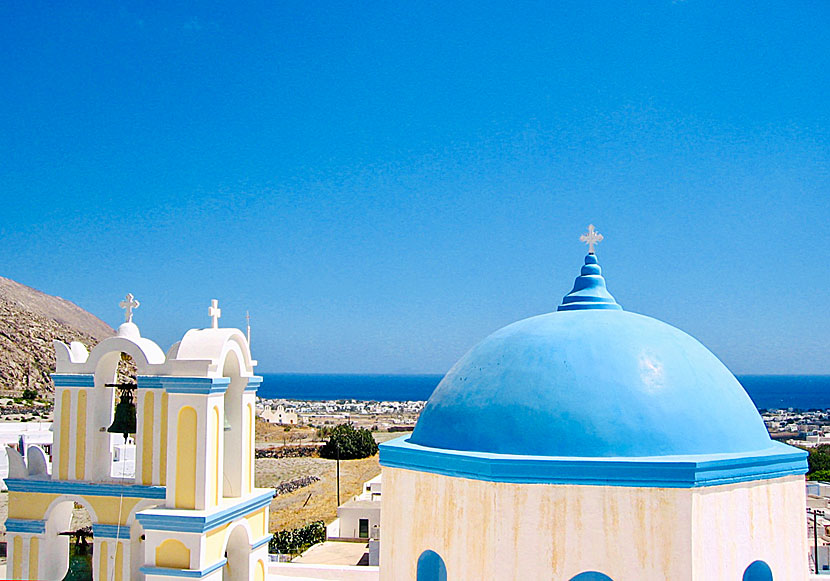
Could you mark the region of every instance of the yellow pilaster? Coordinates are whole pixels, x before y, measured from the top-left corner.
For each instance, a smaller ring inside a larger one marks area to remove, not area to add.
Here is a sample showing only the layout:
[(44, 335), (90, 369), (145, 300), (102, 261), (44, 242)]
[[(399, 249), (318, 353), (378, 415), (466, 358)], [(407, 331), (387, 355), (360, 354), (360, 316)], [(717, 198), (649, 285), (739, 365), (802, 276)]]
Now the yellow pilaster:
[(175, 502), (176, 508), (195, 509), (197, 455), (197, 412), (192, 406), (185, 406), (178, 412), (177, 430)]
[[(142, 444), (142, 483), (146, 485), (152, 484), (153, 472), (154, 430), (154, 394), (151, 390), (144, 397), (143, 427)], [(167, 443), (162, 443), (163, 447)]]
[(68, 479), (70, 450), (69, 446), (71, 406), (71, 394), (69, 390), (64, 390), (61, 399), (60, 438), (59, 478), (59, 479), (64, 480)]
[[(76, 443), (75, 466), (75, 479), (79, 480), (83, 480), (85, 476), (86, 454), (86, 431), (87, 409), (87, 390), (83, 389), (78, 392), (77, 400)], [(65, 418), (67, 411), (65, 408), (62, 412)]]

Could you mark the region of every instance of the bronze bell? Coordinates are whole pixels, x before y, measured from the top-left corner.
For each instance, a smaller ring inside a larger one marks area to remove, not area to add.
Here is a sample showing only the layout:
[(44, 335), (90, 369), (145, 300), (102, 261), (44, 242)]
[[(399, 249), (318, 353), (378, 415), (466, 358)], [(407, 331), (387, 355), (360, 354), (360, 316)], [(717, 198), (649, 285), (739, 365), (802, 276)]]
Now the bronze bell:
[(130, 383), (106, 385), (118, 388), (119, 394), (119, 400), (116, 406), (113, 422), (106, 432), (122, 434), (126, 442), (128, 434), (136, 434), (136, 406), (133, 400), (133, 391), (138, 386)]

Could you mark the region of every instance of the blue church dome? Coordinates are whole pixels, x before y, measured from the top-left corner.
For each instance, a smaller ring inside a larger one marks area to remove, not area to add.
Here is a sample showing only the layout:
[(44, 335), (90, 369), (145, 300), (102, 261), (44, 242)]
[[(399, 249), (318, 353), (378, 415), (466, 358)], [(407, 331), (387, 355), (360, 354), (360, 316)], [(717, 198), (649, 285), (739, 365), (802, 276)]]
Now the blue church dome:
[(446, 375), (428, 401), (408, 442), (418, 448), (530, 456), (603, 458), (741, 454), (771, 449), (773, 443), (751, 399), (729, 370), (697, 340), (682, 331), (653, 318), (624, 311), (607, 290), (594, 253), (587, 255), (581, 275), (557, 311), (523, 320), (495, 332), (469, 351)]

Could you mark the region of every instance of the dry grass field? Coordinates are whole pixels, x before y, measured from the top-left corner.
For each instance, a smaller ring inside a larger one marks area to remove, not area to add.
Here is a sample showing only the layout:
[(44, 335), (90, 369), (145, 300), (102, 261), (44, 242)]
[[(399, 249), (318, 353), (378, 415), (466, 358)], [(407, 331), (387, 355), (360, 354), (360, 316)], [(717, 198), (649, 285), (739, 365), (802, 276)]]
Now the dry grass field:
[[(256, 487), (273, 487), (281, 482), (307, 475), (318, 476), (321, 480), (291, 493), (278, 496), (272, 501), (270, 509), (270, 530), (273, 532), (284, 529), (295, 528), (316, 520), (322, 520), (328, 523), (336, 517), (337, 500), (336, 495), (336, 461), (317, 458), (288, 458), (282, 459), (262, 458), (256, 460)], [(341, 472), (341, 503), (362, 492), (362, 483), (381, 473), (377, 455), (370, 458), (359, 460), (344, 460), (340, 462)]]

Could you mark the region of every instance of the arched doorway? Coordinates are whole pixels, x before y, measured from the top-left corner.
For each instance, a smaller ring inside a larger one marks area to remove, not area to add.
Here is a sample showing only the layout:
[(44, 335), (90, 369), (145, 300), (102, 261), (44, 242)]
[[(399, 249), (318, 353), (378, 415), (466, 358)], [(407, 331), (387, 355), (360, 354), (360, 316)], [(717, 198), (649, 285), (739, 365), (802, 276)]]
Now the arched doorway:
[(572, 577), (570, 581), (613, 581), (610, 577), (602, 573), (594, 571), (587, 571)]
[(251, 547), (248, 532), (244, 526), (238, 525), (233, 530), (229, 536), (226, 547), (225, 554), (227, 562), (223, 570), (223, 580), (228, 581), (249, 581), (251, 577), (250, 557)]

